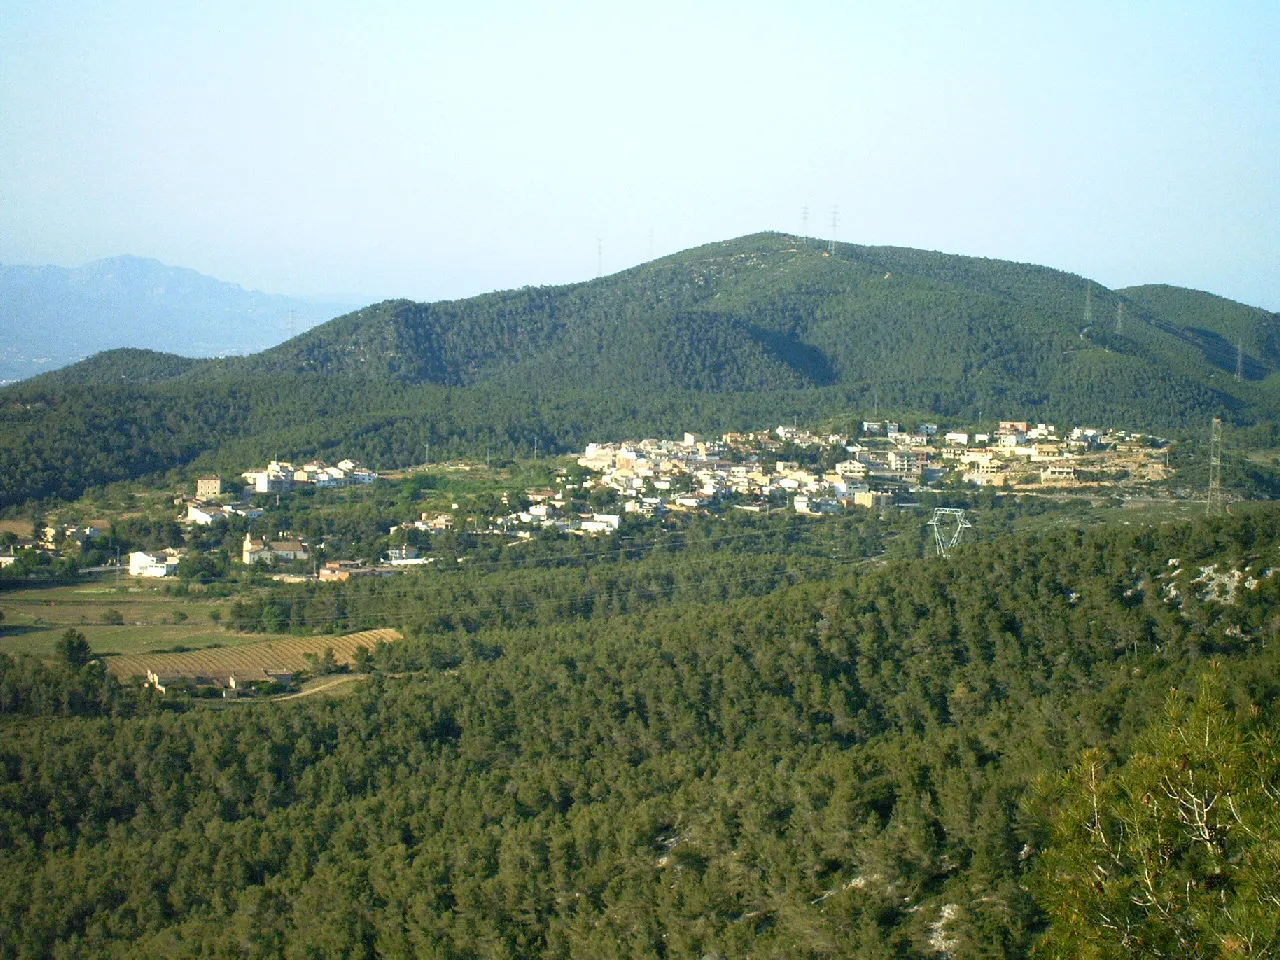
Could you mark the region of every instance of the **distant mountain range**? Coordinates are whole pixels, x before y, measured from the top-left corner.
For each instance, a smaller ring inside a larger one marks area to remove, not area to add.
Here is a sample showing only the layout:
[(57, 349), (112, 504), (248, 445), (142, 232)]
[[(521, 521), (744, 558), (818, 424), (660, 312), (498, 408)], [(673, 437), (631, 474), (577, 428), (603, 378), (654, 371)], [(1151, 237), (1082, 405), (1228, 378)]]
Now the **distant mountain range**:
[(698, 247), (607, 277), (560, 287), (528, 288), (433, 304), (391, 300), (348, 313), (255, 355), (198, 360), (138, 349), (113, 351), (0, 391), (0, 505), (178, 466), (225, 469), (266, 456), (308, 456), (336, 449), (378, 468), (419, 461), (426, 444), (443, 456), (489, 451), (502, 456), (571, 449), (588, 440), (760, 426), (775, 422), (892, 414), (969, 425), (1005, 418), (1145, 429), (1202, 431), (1215, 415), (1237, 425), (1280, 420), (1280, 316), (1209, 294), (1165, 285), (1112, 290), (1079, 276), (1046, 267), (900, 248), (828, 244), (769, 232)]
[(358, 302), (267, 295), (150, 259), (122, 255), (75, 268), (0, 265), (0, 382), (23, 379), (113, 348), (141, 348), (195, 357), (209, 357), (257, 352), (324, 321), (362, 305)]

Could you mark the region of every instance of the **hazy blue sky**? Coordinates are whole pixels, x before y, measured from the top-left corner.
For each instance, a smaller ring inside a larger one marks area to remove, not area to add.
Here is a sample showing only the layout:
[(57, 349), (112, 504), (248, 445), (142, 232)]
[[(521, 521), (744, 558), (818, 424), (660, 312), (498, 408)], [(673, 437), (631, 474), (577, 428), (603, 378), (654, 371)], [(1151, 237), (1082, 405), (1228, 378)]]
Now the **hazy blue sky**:
[(610, 272), (700, 243), (767, 229), (800, 232), (807, 203), (809, 234), (829, 237), (832, 206), (839, 207), (838, 239), (1036, 262), (1084, 274), (1110, 287), (1161, 281), (1205, 289), (1274, 310), (1280, 302), (1280, 2), (950, 2), (648, 3), (208, 2), (0, 0), (0, 262), (75, 265), (121, 252), (149, 256), (268, 292), (447, 298), (516, 286), (568, 282)]

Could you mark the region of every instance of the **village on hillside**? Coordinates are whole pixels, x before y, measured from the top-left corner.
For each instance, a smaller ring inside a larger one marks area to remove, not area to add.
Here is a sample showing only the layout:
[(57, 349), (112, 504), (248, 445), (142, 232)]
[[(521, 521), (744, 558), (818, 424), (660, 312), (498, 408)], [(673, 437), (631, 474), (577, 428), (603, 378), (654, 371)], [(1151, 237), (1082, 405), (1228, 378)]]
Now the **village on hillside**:
[[(344, 580), (357, 575), (385, 574), (435, 562), (425, 556), (431, 536), (463, 527), (473, 533), (527, 539), (542, 531), (587, 536), (615, 533), (628, 518), (639, 521), (672, 513), (789, 510), (811, 516), (861, 509), (884, 511), (929, 489), (982, 486), (1048, 493), (1142, 485), (1167, 479), (1166, 442), (1160, 438), (1077, 426), (1061, 437), (1053, 425), (1003, 420), (993, 433), (940, 432), (934, 423), (919, 423), (910, 431), (893, 421), (864, 421), (857, 436), (817, 434), (793, 425), (752, 433), (728, 433), (714, 440), (687, 433), (680, 439), (589, 443), (576, 460), (577, 470), (561, 466), (552, 486), (509, 492), (501, 498), (508, 512), (464, 517), (445, 510), (389, 523), (389, 548), (379, 561), (329, 560), (309, 574), (321, 580)], [(308, 560), (308, 545), (295, 540), (261, 540), (245, 536), (242, 563)], [(244, 473), (256, 492), (281, 491), (325, 473), (321, 464), (293, 471), (273, 461), (265, 470)], [(338, 466), (367, 483), (372, 474), (348, 460)]]
[[(278, 500), (300, 491), (372, 484), (379, 474), (347, 458), (332, 466), (317, 460), (298, 466), (278, 459), (242, 473), (236, 486), (215, 475), (198, 478), (193, 495), (181, 495), (179, 525), (205, 528), (240, 517), (250, 526), (233, 561), (270, 570), (281, 579), (346, 580), (353, 576), (390, 574), (437, 561), (428, 554), (432, 536), (453, 530), (526, 540), (543, 531), (590, 537), (619, 531), (624, 522), (644, 522), (677, 513), (769, 512), (783, 510), (814, 517), (851, 510), (883, 511), (914, 501), (922, 491), (988, 487), (1053, 496), (1074, 496), (1139, 489), (1170, 478), (1166, 440), (1141, 434), (1074, 427), (1060, 434), (1053, 424), (1001, 421), (992, 433), (941, 432), (936, 424), (921, 421), (910, 430), (893, 421), (862, 421), (855, 435), (813, 432), (795, 425), (710, 439), (686, 432), (681, 438), (589, 443), (573, 462), (560, 465), (550, 486), (505, 492), (499, 499), (504, 510), (485, 516), (456, 509), (385, 518), (386, 550), (378, 557), (318, 559), (316, 545), (280, 529), (272, 536), (254, 531), (254, 522), (263, 516), (267, 494)], [(25, 552), (84, 549), (110, 525), (98, 522), (84, 525), (50, 524), (30, 543), (9, 535), (0, 555), (0, 565), (11, 565)], [(172, 546), (158, 550), (135, 550), (119, 560), (133, 577), (165, 577), (177, 575), (186, 549)]]
[(646, 440), (633, 444), (589, 444), (577, 463), (596, 475), (583, 486), (598, 484), (618, 491), (625, 512), (649, 515), (665, 510), (710, 508), (724, 504), (743, 510), (766, 510), (786, 506), (801, 514), (819, 514), (854, 508), (883, 509), (922, 490), (969, 485), (1043, 491), (1071, 488), (1083, 489), (1122, 480), (1147, 483), (1167, 478), (1162, 439), (1076, 427), (1060, 438), (1054, 426), (1016, 421), (1001, 422), (995, 434), (939, 433), (936, 424), (921, 423), (908, 432), (895, 422), (863, 421), (858, 439), (842, 435), (817, 435), (797, 427), (781, 426), (764, 433), (730, 433), (713, 442), (686, 433), (681, 441)]

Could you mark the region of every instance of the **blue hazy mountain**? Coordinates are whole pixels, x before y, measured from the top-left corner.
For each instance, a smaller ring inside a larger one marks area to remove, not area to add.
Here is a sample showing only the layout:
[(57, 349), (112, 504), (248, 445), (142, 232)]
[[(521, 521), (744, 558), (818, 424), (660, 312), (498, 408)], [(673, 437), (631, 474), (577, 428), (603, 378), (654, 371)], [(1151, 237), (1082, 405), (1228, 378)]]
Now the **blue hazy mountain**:
[(256, 292), (185, 269), (134, 256), (118, 256), (74, 268), (0, 265), (0, 381), (18, 380), (67, 365), (101, 351), (125, 347), (153, 350), (190, 357), (211, 357), (259, 352), (329, 319), (363, 305), (367, 300), (289, 297)]

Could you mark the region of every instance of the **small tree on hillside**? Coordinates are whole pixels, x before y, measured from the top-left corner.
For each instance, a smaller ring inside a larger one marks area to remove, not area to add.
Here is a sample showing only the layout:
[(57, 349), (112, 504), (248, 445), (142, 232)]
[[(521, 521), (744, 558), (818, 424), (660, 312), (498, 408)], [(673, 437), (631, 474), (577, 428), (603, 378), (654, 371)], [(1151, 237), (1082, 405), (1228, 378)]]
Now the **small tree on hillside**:
[(92, 652), (89, 644), (84, 634), (70, 627), (62, 635), (57, 642), (55, 649), (58, 657), (74, 669), (80, 669), (89, 663), (92, 658)]

